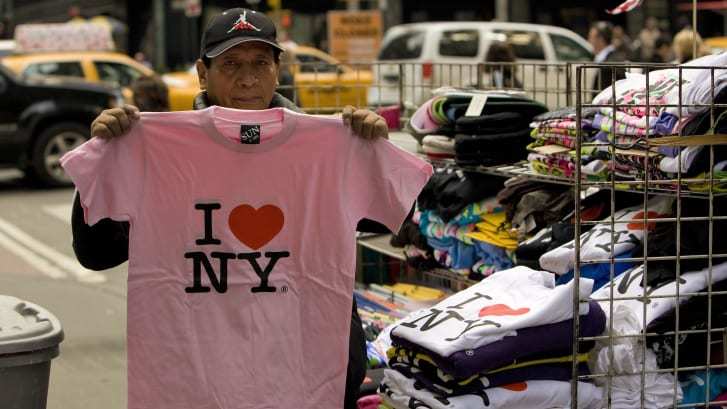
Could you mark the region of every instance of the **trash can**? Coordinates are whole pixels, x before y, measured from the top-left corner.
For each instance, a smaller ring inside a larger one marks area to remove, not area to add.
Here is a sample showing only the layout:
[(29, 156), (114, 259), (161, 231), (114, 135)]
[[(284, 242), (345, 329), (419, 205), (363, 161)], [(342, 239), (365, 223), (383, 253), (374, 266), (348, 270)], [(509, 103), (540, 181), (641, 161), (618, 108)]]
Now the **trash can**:
[(46, 409), (51, 360), (59, 355), (59, 344), (63, 339), (63, 332), (59, 320), (49, 312), (38, 305), (9, 296), (0, 295), (0, 409)]

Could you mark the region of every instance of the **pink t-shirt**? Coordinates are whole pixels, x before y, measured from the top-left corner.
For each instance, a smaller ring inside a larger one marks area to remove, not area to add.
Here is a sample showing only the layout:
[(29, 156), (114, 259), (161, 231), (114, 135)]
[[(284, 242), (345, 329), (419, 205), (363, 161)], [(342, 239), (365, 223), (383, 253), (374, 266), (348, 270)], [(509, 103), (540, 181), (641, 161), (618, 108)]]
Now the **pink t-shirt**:
[(214, 107), (195, 112), (145, 113), (126, 136), (109, 141), (95, 138), (65, 156), (61, 163), (79, 190), (87, 221), (91, 226), (103, 218), (130, 221), (128, 293), (128, 407), (134, 409), (221, 409), (342, 408), (347, 366), (352, 294), (355, 272), (355, 227), (362, 217), (377, 220), (396, 232), (431, 173), (431, 166), (382, 139), (368, 141), (352, 135), (339, 118), (307, 116), (280, 108), (261, 111), (243, 111)]

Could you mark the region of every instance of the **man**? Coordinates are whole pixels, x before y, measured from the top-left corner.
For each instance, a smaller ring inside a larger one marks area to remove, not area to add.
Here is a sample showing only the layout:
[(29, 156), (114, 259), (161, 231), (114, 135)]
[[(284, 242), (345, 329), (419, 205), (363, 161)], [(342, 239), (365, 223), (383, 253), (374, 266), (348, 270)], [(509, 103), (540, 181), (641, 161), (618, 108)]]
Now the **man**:
[[(276, 28), (264, 14), (244, 9), (231, 9), (214, 18), (203, 35), (201, 47), (201, 56), (196, 64), (202, 91), (194, 101), (194, 109), (201, 109), (214, 105), (231, 108), (253, 110), (281, 107), (300, 112), (294, 104), (275, 92), (280, 66), (280, 55), (283, 50), (276, 41)], [(78, 259), (85, 267), (96, 270), (110, 268), (128, 260), (129, 224), (105, 219), (91, 227), (86, 225), (80, 200), (77, 194), (74, 202), (72, 222), (74, 250)], [(354, 301), (352, 315), (345, 403), (346, 408), (355, 408), (359, 389), (365, 375), (366, 357), (364, 334)], [(128, 105), (104, 111), (92, 123), (92, 136), (105, 138), (118, 137), (126, 133), (139, 117), (138, 110), (135, 106)], [(385, 120), (371, 111), (346, 107), (343, 113), (344, 123), (352, 128), (355, 134), (364, 138), (387, 137), (388, 130)], [(381, 230), (380, 225), (364, 221), (358, 225), (360, 230)]]
[(651, 16), (646, 19), (645, 25), (639, 34), (638, 38), (640, 45), (640, 55), (641, 61), (652, 61), (656, 58), (657, 50), (657, 40), (663, 35), (659, 27), (658, 21), (655, 17)]
[(662, 34), (656, 39), (654, 49), (654, 53), (651, 60), (648, 62), (657, 63), (668, 63), (673, 62), (674, 58), (672, 50), (672, 41), (670, 37), (666, 34)]
[[(588, 41), (592, 45), (595, 56), (594, 63), (622, 63), (627, 60), (627, 56), (618, 51), (613, 44), (613, 26), (610, 22), (600, 21), (593, 24), (589, 30)], [(612, 68), (604, 67), (599, 70), (597, 76), (594, 80), (593, 87), (594, 96), (612, 84), (616, 80), (625, 78), (625, 70), (622, 68)]]

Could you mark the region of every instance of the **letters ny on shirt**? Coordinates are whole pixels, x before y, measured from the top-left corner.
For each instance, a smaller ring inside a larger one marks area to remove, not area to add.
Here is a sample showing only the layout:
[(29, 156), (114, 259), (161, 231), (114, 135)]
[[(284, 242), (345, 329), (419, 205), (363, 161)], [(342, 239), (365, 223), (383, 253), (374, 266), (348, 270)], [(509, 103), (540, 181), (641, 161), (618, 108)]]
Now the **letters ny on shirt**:
[[(234, 260), (248, 263), (260, 280), (259, 285), (249, 289), (253, 293), (269, 293), (279, 291), (276, 287), (269, 285), (269, 278), (278, 261), (283, 258), (290, 257), (290, 251), (268, 251), (263, 253), (259, 251), (235, 253), (215, 251), (205, 252), (203, 246), (220, 246), (222, 242), (215, 234), (213, 227), (213, 220), (216, 212), (222, 208), (221, 203), (196, 203), (193, 208), (201, 211), (204, 224), (204, 237), (197, 239), (194, 244), (201, 247), (200, 251), (190, 251), (185, 253), (184, 258), (192, 260), (192, 285), (185, 288), (186, 293), (206, 293), (211, 291), (210, 287), (203, 284), (202, 271), (206, 273), (209, 284), (219, 293), (225, 293), (228, 288), (228, 266)], [(243, 244), (256, 251), (271, 241), (282, 229), (284, 224), (284, 216), (282, 211), (274, 205), (264, 205), (258, 209), (246, 204), (234, 208), (230, 213), (228, 219), (228, 227), (236, 238)], [(263, 267), (260, 262), (267, 262)]]
[[(496, 328), (500, 328), (502, 324), (487, 317), (524, 315), (529, 312), (529, 308), (522, 308), (514, 309), (508, 305), (502, 304), (487, 305), (489, 300), (493, 300), (490, 296), (476, 292), (472, 297), (456, 305), (448, 306), (441, 308), (430, 308), (429, 313), (421, 316), (413, 320), (401, 323), (401, 326), (413, 329), (417, 329), (422, 332), (428, 331), (440, 325), (445, 322), (452, 320), (461, 323), (461, 330), (456, 336), (445, 338), (445, 341), (452, 342), (457, 340), (470, 331), (476, 328), (489, 326)], [(459, 313), (463, 308), (468, 305), (468, 309), (473, 307), (471, 304), (476, 302), (482, 303), (483, 307), (479, 309), (478, 319), (466, 319)]]

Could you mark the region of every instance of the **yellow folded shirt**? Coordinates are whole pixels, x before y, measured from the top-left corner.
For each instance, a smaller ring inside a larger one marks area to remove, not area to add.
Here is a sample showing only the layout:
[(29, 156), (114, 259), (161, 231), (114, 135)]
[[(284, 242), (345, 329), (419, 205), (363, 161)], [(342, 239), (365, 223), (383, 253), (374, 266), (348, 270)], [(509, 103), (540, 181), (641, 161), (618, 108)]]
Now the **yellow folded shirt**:
[(499, 212), (490, 214), (483, 215), (481, 222), (476, 225), (477, 231), (466, 234), (466, 237), (511, 250), (515, 250), (518, 245), (516, 234), (511, 234), (509, 230), (505, 228), (507, 219), (505, 212)]

